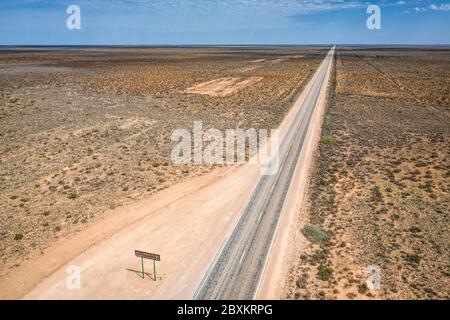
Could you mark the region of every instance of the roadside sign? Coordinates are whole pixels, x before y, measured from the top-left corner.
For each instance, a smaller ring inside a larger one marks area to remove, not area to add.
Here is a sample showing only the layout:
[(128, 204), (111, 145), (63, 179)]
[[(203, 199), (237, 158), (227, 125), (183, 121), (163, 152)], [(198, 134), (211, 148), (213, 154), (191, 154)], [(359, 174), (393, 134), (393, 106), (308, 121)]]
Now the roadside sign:
[(151, 253), (143, 252), (144, 251), (135, 250), (135, 253), (136, 257), (152, 260), (157, 261), (161, 261), (160, 259), (160, 255)]
[(135, 250), (135, 256), (141, 258), (142, 276), (143, 280), (145, 278), (144, 263), (144, 259), (153, 260), (153, 280), (156, 281), (156, 261), (161, 261), (160, 256), (160, 255), (152, 253), (145, 252), (143, 251)]

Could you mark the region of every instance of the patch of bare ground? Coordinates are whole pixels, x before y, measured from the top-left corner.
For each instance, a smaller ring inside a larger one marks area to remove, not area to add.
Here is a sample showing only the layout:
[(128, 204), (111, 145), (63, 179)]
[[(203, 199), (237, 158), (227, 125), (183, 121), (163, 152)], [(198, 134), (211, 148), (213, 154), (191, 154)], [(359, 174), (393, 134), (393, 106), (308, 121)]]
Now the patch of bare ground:
[[(185, 91), (187, 93), (209, 95), (209, 96), (222, 97), (226, 96), (231, 95), (247, 87), (252, 85), (257, 82), (263, 79), (260, 77), (251, 77), (249, 78), (224, 78), (216, 79), (196, 85), (190, 88)], [(254, 69), (247, 69), (244, 71), (250, 71)]]
[[(215, 167), (203, 166), (172, 166), (169, 155), (173, 145), (170, 136), (174, 129), (181, 128), (192, 130), (193, 121), (203, 121), (204, 128), (274, 128), (280, 123), (294, 99), (322, 60), (326, 50), (319, 48), (168, 49), (164, 48), (140, 49), (28, 49), (0, 49), (0, 202), (0, 280), (31, 256), (42, 253), (58, 239), (68, 237), (90, 225), (112, 209), (156, 193), (186, 179), (211, 171)], [(187, 88), (212, 79), (242, 77), (262, 79), (230, 95), (216, 97), (184, 93)], [(257, 69), (236, 75), (231, 71), (257, 64), (253, 60), (259, 60)], [(274, 65), (266, 61), (292, 55), (294, 57)]]
[[(294, 258), (289, 279), (286, 285), (286, 297), (294, 299), (450, 299), (450, 254), (448, 247), (450, 240), (449, 208), (450, 146), (449, 90), (450, 86), (450, 51), (433, 49), (342, 49), (338, 51), (328, 110), (323, 126), (323, 135), (319, 149), (317, 163), (310, 183), (306, 226), (319, 226), (328, 237), (321, 240), (312, 237), (308, 228), (302, 230), (312, 244)], [(368, 290), (366, 268), (373, 265), (381, 267), (381, 289)]]

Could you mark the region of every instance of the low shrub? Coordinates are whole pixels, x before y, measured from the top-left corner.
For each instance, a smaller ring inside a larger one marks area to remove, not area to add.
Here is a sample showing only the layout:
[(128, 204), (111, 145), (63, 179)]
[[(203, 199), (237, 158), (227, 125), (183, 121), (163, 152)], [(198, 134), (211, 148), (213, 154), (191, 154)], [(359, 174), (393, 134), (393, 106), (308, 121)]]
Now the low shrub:
[(328, 241), (330, 237), (329, 236), (327, 232), (319, 225), (309, 224), (304, 227), (302, 231), (304, 235), (310, 242), (314, 244), (318, 244), (323, 243)]

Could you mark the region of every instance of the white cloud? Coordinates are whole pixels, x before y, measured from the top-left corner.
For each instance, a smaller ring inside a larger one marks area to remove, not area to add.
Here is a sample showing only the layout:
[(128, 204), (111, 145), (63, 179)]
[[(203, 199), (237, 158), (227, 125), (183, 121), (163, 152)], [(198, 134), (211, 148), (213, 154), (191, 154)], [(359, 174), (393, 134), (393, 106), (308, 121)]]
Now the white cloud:
[(448, 4), (441, 4), (439, 5), (431, 4), (430, 7), (431, 10), (440, 11), (449, 11), (450, 9), (450, 3), (446, 3)]
[(413, 10), (417, 13), (419, 13), (431, 10), (432, 11), (450, 11), (450, 3), (445, 3), (447, 4), (441, 4), (435, 5), (437, 4), (432, 4), (427, 7), (414, 7)]

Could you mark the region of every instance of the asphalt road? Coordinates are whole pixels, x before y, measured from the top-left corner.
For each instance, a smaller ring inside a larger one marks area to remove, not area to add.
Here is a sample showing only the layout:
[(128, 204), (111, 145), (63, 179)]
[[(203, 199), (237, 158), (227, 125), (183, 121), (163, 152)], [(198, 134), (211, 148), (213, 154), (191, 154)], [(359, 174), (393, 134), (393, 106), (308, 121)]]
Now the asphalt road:
[(195, 294), (194, 298), (201, 300), (253, 299), (255, 295), (264, 270), (264, 266), (270, 251), (277, 227), (293, 177), (299, 159), (304, 143), (318, 100), (322, 87), (328, 85), (325, 81), (328, 70), (331, 68), (334, 55), (334, 47), (329, 52), (311, 80), (312, 84), (289, 127), (279, 148), (279, 169), (275, 175), (261, 177), (251, 195), (243, 208), (235, 228), (209, 268)]

